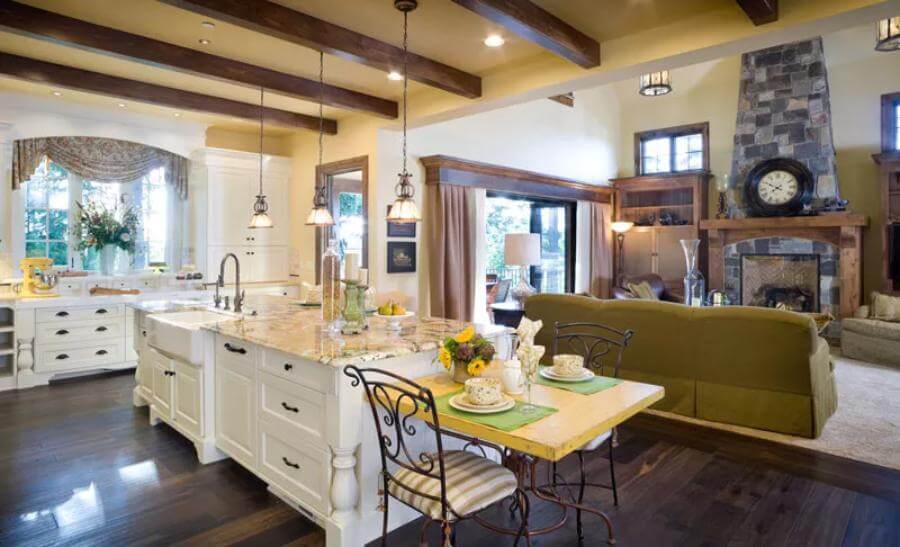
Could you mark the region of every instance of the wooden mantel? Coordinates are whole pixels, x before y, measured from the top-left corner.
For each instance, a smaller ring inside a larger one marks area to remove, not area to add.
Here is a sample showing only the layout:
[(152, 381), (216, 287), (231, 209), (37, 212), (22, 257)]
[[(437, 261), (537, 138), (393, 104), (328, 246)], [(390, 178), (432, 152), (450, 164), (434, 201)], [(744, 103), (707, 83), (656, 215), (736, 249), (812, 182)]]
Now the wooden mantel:
[(775, 237), (788, 237), (822, 241), (833, 245), (840, 249), (840, 293), (841, 297), (838, 316), (851, 317), (861, 303), (862, 289), (862, 231), (868, 224), (868, 219), (865, 215), (850, 213), (836, 213), (815, 216), (749, 218), (741, 219), (710, 219), (700, 221), (700, 228), (708, 234), (710, 287), (716, 289), (723, 289), (725, 272), (724, 261), (724, 248), (728, 245), (752, 239)]

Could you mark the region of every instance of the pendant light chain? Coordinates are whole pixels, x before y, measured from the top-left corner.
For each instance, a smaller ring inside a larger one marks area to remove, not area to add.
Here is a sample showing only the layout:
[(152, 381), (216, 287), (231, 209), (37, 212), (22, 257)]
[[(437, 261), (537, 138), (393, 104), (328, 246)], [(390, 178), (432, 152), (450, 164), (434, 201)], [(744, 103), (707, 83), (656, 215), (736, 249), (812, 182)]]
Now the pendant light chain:
[(319, 76), (319, 137), (319, 144), (318, 163), (320, 166), (323, 162), (324, 134), (324, 119), (323, 114), (324, 92), (324, 53), (320, 51)]
[(407, 114), (408, 92), (408, 11), (403, 11), (403, 18), (404, 21), (403, 26), (403, 105), (402, 136), (402, 173), (407, 176)]
[(260, 91), (259, 128), (259, 195), (263, 195), (263, 141), (264, 119), (263, 111), (264, 97), (264, 87), (260, 86)]

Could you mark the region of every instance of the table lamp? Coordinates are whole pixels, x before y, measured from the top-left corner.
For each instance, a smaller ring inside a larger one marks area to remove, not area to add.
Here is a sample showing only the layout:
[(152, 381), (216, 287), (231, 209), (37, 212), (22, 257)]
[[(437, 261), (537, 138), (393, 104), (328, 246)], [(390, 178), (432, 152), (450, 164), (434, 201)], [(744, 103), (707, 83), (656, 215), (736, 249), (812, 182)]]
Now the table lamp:
[(520, 278), (518, 283), (511, 291), (512, 297), (523, 306), (525, 299), (537, 292), (528, 282), (529, 266), (541, 265), (541, 238), (539, 234), (525, 233), (505, 234), (504, 247), (504, 261), (507, 266), (520, 266)]
[(634, 225), (634, 223), (629, 221), (616, 221), (611, 224), (611, 229), (616, 233), (617, 245), (617, 266), (616, 283), (617, 285), (623, 281), (624, 273), (624, 245), (625, 235)]

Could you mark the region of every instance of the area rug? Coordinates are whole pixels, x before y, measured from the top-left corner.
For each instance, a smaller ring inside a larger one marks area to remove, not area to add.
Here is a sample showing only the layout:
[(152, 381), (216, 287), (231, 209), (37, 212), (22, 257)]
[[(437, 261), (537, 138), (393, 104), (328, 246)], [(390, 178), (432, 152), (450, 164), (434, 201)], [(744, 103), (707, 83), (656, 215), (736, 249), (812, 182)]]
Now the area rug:
[(829, 418), (819, 438), (810, 439), (686, 417), (668, 412), (648, 410), (648, 413), (701, 425), (806, 448), (826, 453), (900, 470), (900, 369), (848, 359), (840, 355), (839, 351), (833, 351), (832, 356), (835, 363), (835, 375), (838, 394), (838, 408), (834, 415)]

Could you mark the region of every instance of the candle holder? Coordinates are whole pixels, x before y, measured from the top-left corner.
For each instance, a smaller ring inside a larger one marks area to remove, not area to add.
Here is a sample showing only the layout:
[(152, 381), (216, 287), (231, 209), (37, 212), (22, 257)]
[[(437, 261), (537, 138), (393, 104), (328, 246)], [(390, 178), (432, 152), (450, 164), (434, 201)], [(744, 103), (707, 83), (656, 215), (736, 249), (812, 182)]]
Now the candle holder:
[(726, 173), (721, 179), (717, 179), (718, 201), (718, 206), (716, 216), (717, 219), (724, 219), (728, 218), (727, 203), (727, 194), (729, 187), (729, 177)]

